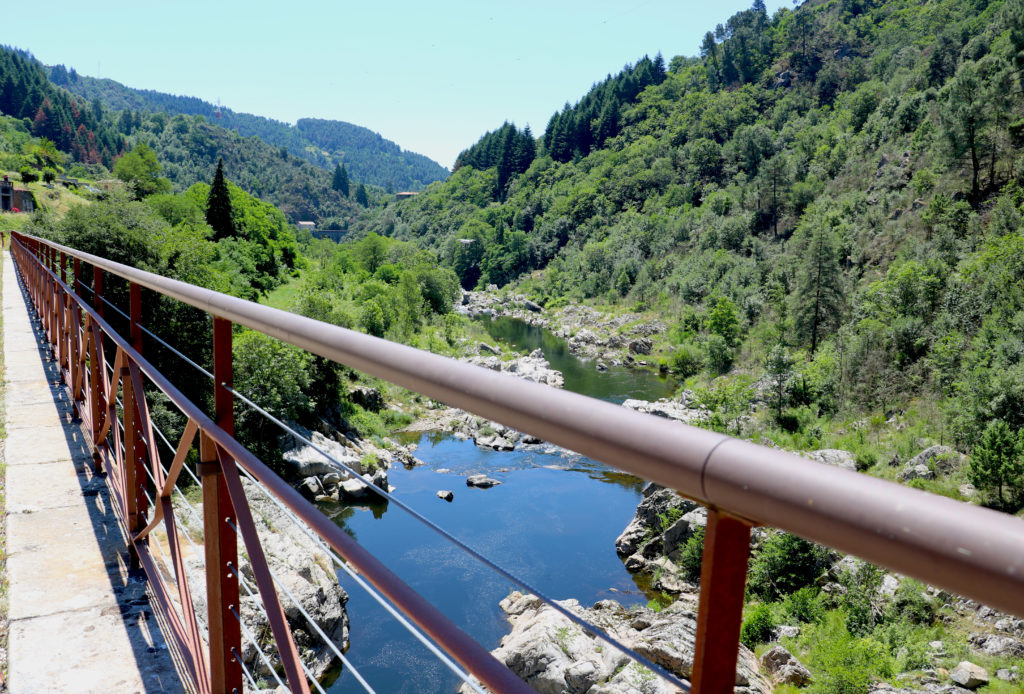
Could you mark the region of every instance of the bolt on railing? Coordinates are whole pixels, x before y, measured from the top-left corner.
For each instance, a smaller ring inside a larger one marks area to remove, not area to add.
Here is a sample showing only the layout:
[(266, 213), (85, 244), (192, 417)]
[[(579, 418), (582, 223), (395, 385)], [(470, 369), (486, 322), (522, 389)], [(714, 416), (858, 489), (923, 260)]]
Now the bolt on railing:
[[(207, 565), (225, 571), (208, 578), (208, 591), (237, 589), (225, 528), (238, 528), (250, 553), (260, 550), (239, 478), (239, 469), (253, 477), (342, 558), (493, 691), (521, 691), (523, 684), (233, 439), (226, 416), (233, 391), (230, 374), (230, 324), (237, 323), (457, 407), (494, 420), (670, 488), (709, 507), (691, 688), (700, 693), (731, 691), (734, 679), (751, 525), (774, 526), (1024, 617), (1024, 523), (1017, 519), (755, 445), (514, 378), (148, 273), (33, 237), (13, 233), (12, 250), (76, 404), (120, 490), (115, 494), (128, 523), (150, 502), (124, 485), (132, 471), (151, 462), (169, 538), (174, 528), (168, 480), (181, 472), (178, 455), (165, 478), (154, 462), (155, 445), (141, 384), (142, 373), (183, 411), (190, 424), (178, 448), (187, 451), (196, 435), (200, 437), (204, 499), (221, 511), (207, 525), (207, 543), (216, 533), (218, 548), (207, 550)], [(138, 287), (144, 287), (207, 312), (228, 336), (215, 341), (213, 377), (219, 406), (215, 420), (206, 416), (142, 357)], [(233, 665), (241, 648), (225, 624), (235, 616), (212, 611), (209, 654), (181, 624), (173, 628), (192, 649), (194, 671), (204, 690), (241, 685), (242, 669)], [(129, 341), (111, 329), (102, 314), (104, 270), (129, 281)], [(287, 629), (274, 629), (290, 688), (309, 691)], [(256, 568), (253, 573), (272, 624), (282, 608), (268, 570)], [(123, 455), (113, 399), (120, 386), (134, 429), (129, 446), (126, 426)], [(79, 292), (81, 263), (93, 265), (91, 307)], [(104, 339), (118, 348), (110, 377), (102, 367)], [(133, 544), (145, 569), (152, 561), (141, 531)], [(73, 260), (74, 277), (67, 276), (69, 258)]]

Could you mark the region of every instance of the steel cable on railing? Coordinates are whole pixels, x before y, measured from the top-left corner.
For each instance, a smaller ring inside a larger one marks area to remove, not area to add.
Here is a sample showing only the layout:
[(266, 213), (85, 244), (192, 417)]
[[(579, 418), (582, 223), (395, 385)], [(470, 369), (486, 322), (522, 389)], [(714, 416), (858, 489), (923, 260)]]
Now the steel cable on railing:
[[(353, 573), (346, 563), (330, 551), (333, 559), (365, 590), (379, 603), (408, 631), (447, 667), (463, 681), (482, 694), (483, 690), (479, 688), (465, 671), (456, 664), (423, 634), (409, 622), (381, 595), (367, 583)], [(140, 324), (134, 323), (152, 336), (171, 351), (201, 372), (212, 380), (213, 375)], [(245, 470), (239, 466), (239, 470), (249, 478), (305, 532), (305, 528), (289, 509), (282, 504), (271, 494), (267, 493), (263, 485)], [(249, 400), (229, 387), (225, 386), (226, 390), (241, 398), (263, 415), (272, 417)], [(170, 442), (154, 423), (154, 426), (167, 446), (173, 450)], [(327, 551), (326, 545), (318, 538), (313, 538), (319, 547)], [(198, 481), (194, 474), (185, 466), (190, 475)], [(285, 427), (287, 431), (299, 436), (296, 432)], [(280, 426), (285, 426), (279, 422), (274, 420)], [(365, 478), (359, 477), (365, 482)]]
[[(248, 581), (232, 563), (228, 562), (227, 566), (233, 571), (239, 580), (239, 584), (245, 591), (248, 596), (256, 600), (256, 604), (261, 614), (269, 620), (266, 610), (261, 597), (258, 592), (253, 591)], [(308, 680), (310, 680), (321, 694), (327, 694), (305, 664), (300, 656), (299, 663), (305, 673)], [(229, 522), (240, 538), (241, 534), (234, 524)], [(278, 653), (280, 658), (280, 649)]]
[[(476, 691), (482, 693), (482, 691), (459, 666), (429, 641), (407, 620), (397, 611), (367, 583), (358, 578), (345, 563), (324, 545), (323, 540), (307, 532), (316, 545), (330, 555), (352, 577), (403, 626), (440, 660), (445, 665), (450, 668), (457, 677)], [(306, 531), (304, 527), (291, 511), (277, 500), (272, 494), (268, 493), (261, 483), (249, 474), (248, 470), (238, 467), (248, 479), (252, 480), (256, 485), (269, 499), (286, 513), (291, 520), (299, 526), (301, 530)], [(203, 521), (195, 507), (189, 503), (184, 493), (175, 485), (175, 489), (191, 515), (202, 525)], [(370, 691), (374, 691), (354, 666), (348, 663), (353, 675), (359, 683)], [(167, 447), (171, 450), (176, 450), (168, 438), (156, 423), (152, 423), (154, 429)], [(183, 532), (184, 538), (198, 556), (203, 556), (186, 532)], [(200, 480), (187, 465), (181, 467), (200, 485)], [(280, 580), (274, 576), (274, 581), (284, 588)], [(347, 658), (339, 653), (343, 663), (347, 662)], [(121, 398), (115, 398), (119, 404), (124, 407)], [(124, 431), (124, 425), (118, 420), (119, 427)], [(146, 469), (147, 473), (153, 481), (153, 475)], [(161, 468), (167, 473), (167, 469), (161, 464)], [(114, 371), (109, 361), (112, 376)], [(185, 567), (190, 576), (191, 572)], [(153, 504), (152, 497), (149, 503)], [(301, 606), (297, 605), (301, 611)], [(334, 646), (329, 642), (329, 646)]]
[[(483, 564), (528, 592), (533, 594), (563, 616), (669, 682), (685, 691), (689, 691), (689, 685), (674, 675), (562, 606), (527, 582), (503, 568), (425, 517), (407, 504), (373, 484), (370, 480), (258, 405), (246, 396), (225, 383), (219, 384), (248, 406), (292, 436), (315, 450), (369, 487), (374, 492), (397, 505), (423, 524)], [(338, 557), (333, 557), (339, 566), (374, 597), (401, 623), (433, 652), (440, 659), (462, 679), (476, 688), (474, 684), (465, 674), (428, 640), (420, 634), (396, 611), (383, 598), (379, 596)], [(103, 297), (101, 299), (133, 324), (143, 329), (167, 348), (208, 377), (213, 376), (200, 366), (140, 324), (132, 322), (130, 317)]]
[[(328, 647), (351, 672), (366, 691), (375, 694), (374, 690), (337, 646), (324, 632), (314, 619), (303, 607), (301, 603), (273, 571), (268, 566), (268, 571), (278, 588), (284, 592), (313, 629), (320, 637)], [(240, 580), (248, 584), (248, 580), (239, 571), (235, 571)], [(247, 584), (246, 589), (252, 595), (251, 589)], [(238, 530), (233, 523), (229, 523), (237, 532)], [(227, 564), (234, 569), (233, 564)]]
[(248, 667), (246, 667), (246, 663), (242, 662), (242, 654), (233, 646), (231, 646), (231, 653), (242, 668), (242, 672), (246, 677), (249, 682), (249, 684), (254, 692), (259, 692), (259, 685), (256, 684), (256, 680), (250, 672)]
[(333, 549), (328, 546), (271, 493), (250, 473), (239, 465), (238, 470), (262, 491), (268, 499), (277, 505), (310, 540), (316, 544), (362, 589), (445, 666), (464, 682), (479, 694), (484, 694), (484, 690), (471, 679), (469, 675), (454, 662), (400, 612), (376, 589), (355, 572)]
[(220, 385), (286, 432), (312, 448), (329, 460), (333, 462), (368, 486), (375, 493), (400, 507), (414, 518), (486, 566), (530, 593), (574, 623), (647, 668), (672, 684), (688, 692), (690, 688), (686, 683), (660, 666), (656, 664), (548, 597), (526, 581), (506, 570), (442, 528), (390, 493), (378, 487), (370, 480), (258, 405), (250, 399), (224, 383)]
[(240, 616), (234, 605), (229, 605), (228, 608), (238, 621), (242, 631), (255, 648), (267, 668), (278, 682), (280, 686), (288, 690), (287, 685), (281, 680), (269, 659), (260, 647), (257, 641), (246, 626)]

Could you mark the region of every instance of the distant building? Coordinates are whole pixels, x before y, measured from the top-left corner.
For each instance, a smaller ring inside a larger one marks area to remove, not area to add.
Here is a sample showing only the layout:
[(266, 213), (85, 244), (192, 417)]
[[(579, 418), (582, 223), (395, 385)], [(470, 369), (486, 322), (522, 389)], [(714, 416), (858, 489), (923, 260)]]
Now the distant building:
[(469, 246), (475, 243), (475, 239), (471, 239), (461, 238), (457, 241), (464, 246)]
[(311, 221), (300, 221), (296, 224), (300, 229), (310, 231), (312, 232), (315, 228), (315, 222)]
[(395, 194), (396, 201), (402, 200), (416, 196), (420, 193), (411, 191), (405, 191), (403, 192), (399, 192)]
[(35, 210), (35, 200), (33, 194), (27, 190), (16, 188), (5, 174), (0, 182), (0, 212), (10, 212), (17, 211), (30, 213)]

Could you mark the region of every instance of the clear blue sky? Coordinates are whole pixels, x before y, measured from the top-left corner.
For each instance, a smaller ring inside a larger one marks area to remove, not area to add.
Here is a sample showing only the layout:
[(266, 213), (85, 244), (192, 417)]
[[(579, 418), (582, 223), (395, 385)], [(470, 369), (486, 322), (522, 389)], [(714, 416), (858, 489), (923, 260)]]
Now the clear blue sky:
[[(262, 2), (113, 0), (96, 3), (56, 0), (5, 12), (0, 27), (0, 43), (31, 51), (42, 63), (72, 66), (81, 74), (110, 78), (130, 86), (221, 101), (227, 107), (292, 123), (300, 117), (332, 118), (366, 126), (407, 149), (427, 155), (449, 168), (460, 151), (507, 120), (541, 133), (553, 111), (580, 98), (592, 84), (645, 54), (696, 55), (702, 34), (753, 0), (692, 1), (688, 0), (564, 0), (504, 2), (474, 0), (404, 3), (368, 0)], [(769, 13), (791, 4), (790, 0), (767, 0)]]

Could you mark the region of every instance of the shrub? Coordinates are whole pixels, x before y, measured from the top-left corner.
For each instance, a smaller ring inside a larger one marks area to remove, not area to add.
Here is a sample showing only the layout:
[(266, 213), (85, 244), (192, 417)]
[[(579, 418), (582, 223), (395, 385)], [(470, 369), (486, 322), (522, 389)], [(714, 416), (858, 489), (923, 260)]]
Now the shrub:
[(819, 598), (820, 593), (815, 586), (805, 586), (786, 597), (783, 606), (783, 610), (788, 617), (799, 622), (812, 623), (819, 621), (824, 616), (824, 608)]
[(784, 532), (780, 532), (765, 539), (757, 551), (751, 563), (748, 585), (751, 593), (765, 600), (774, 600), (794, 592), (813, 583), (823, 568), (826, 550), (796, 536)]
[(704, 356), (699, 347), (691, 343), (684, 343), (673, 353), (670, 359), (670, 365), (673, 371), (679, 374), (682, 379), (688, 378), (700, 372), (704, 364)]
[(741, 628), (740, 641), (749, 648), (753, 649), (759, 643), (770, 641), (773, 637), (775, 623), (770, 606), (762, 603), (755, 606), (744, 620)]
[(899, 584), (889, 608), (889, 616), (894, 619), (904, 619), (916, 624), (929, 625), (935, 620), (935, 606), (924, 594), (925, 586), (914, 579), (905, 579)]
[(687, 580), (695, 582), (700, 578), (704, 545), (705, 527), (696, 527), (693, 532), (684, 545), (680, 553), (678, 564), (686, 576)]
[(708, 363), (711, 370), (717, 375), (723, 374), (727, 372), (732, 368), (734, 357), (733, 352), (725, 338), (718, 334), (711, 334), (707, 340), (707, 345)]
[(39, 180), (39, 175), (34, 169), (27, 165), (21, 167), (19, 170), (21, 180), (25, 183), (31, 183)]
[(57, 174), (56, 170), (51, 167), (47, 167), (43, 169), (42, 176), (44, 182), (48, 183), (52, 183), (56, 178)]
[(807, 639), (817, 645), (812, 651), (808, 662), (817, 672), (810, 691), (822, 694), (868, 694), (874, 673), (883, 674), (890, 673), (893, 666), (884, 646), (872, 640), (855, 638), (846, 630), (841, 611), (828, 614), (823, 623), (809, 632)]
[(874, 466), (877, 462), (877, 455), (872, 452), (857, 452), (855, 458), (855, 463), (857, 471), (863, 472)]

